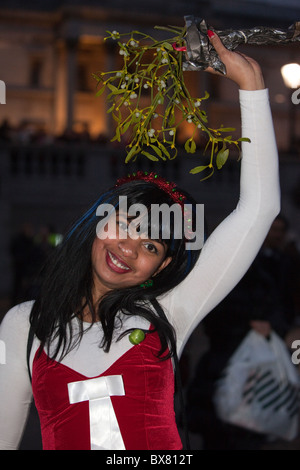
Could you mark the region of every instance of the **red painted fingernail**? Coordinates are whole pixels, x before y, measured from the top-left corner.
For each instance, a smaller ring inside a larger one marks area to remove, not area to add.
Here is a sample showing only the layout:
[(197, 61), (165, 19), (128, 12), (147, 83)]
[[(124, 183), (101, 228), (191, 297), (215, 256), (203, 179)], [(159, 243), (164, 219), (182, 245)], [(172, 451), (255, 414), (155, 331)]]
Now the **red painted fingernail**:
[(207, 32), (207, 34), (209, 37), (210, 38), (214, 37), (215, 33), (214, 35), (214, 32), (208, 29)]
[(174, 43), (173, 42), (172, 46), (174, 50), (179, 51), (185, 51), (187, 50), (185, 46), (180, 46), (180, 47), (176, 45), (178, 44)]

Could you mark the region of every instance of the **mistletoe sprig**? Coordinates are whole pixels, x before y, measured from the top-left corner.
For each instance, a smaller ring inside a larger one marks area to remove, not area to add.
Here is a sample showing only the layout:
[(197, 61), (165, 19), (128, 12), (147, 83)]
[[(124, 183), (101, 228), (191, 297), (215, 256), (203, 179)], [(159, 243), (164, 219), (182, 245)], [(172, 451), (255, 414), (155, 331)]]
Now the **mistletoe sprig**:
[[(94, 74), (99, 86), (97, 96), (103, 95), (104, 90), (108, 92), (106, 99), (111, 105), (107, 112), (111, 113), (116, 125), (115, 134), (111, 141), (120, 141), (125, 133), (130, 135), (125, 162), (134, 161), (139, 155), (143, 155), (152, 161), (169, 160), (176, 158), (178, 151), (176, 147), (176, 134), (181, 123), (185, 121), (194, 125), (192, 135), (186, 141), (184, 146), (186, 153), (193, 154), (197, 151), (196, 137), (199, 132), (204, 132), (207, 136), (207, 143), (204, 154), (210, 148), (210, 156), (207, 163), (196, 167), (189, 171), (194, 175), (206, 170), (210, 173), (203, 180), (212, 175), (216, 166), (219, 170), (225, 163), (229, 154), (229, 146), (233, 145), (240, 151), (240, 141), (250, 140), (245, 138), (233, 139), (231, 135), (226, 135), (236, 129), (221, 127), (215, 130), (209, 126), (206, 112), (201, 107), (202, 101), (209, 98), (207, 91), (202, 98), (195, 98), (191, 96), (184, 80), (184, 74), (182, 64), (182, 50), (184, 46), (185, 28), (172, 27), (161, 28), (172, 32), (175, 36), (167, 40), (158, 41), (149, 35), (134, 30), (129, 34), (120, 34), (115, 31), (109, 32), (105, 40), (111, 39), (117, 42), (120, 54), (123, 58), (123, 67), (118, 70)], [(145, 90), (151, 95), (146, 105), (142, 105), (145, 101)]]

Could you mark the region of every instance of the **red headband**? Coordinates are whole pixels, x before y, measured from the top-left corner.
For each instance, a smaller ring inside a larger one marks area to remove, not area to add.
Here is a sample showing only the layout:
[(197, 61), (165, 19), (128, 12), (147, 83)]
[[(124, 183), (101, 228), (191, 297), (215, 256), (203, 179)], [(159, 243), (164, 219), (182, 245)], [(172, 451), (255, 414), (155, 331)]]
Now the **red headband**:
[(178, 189), (175, 183), (167, 181), (166, 179), (160, 176), (153, 172), (149, 172), (137, 171), (125, 177), (118, 179), (115, 186), (117, 187), (128, 182), (136, 180), (142, 180), (153, 183), (161, 189), (171, 197), (176, 203), (180, 204), (183, 210), (184, 201), (187, 197), (181, 193)]

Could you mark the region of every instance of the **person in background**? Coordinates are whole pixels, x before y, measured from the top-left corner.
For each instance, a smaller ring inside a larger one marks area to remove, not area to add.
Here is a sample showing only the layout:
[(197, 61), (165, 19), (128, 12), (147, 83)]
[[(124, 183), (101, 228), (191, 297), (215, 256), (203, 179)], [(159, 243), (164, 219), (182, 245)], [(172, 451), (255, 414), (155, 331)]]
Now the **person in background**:
[(208, 337), (209, 348), (200, 358), (193, 377), (188, 385), (187, 400), (189, 427), (191, 431), (201, 435), (203, 439), (203, 448), (211, 450), (251, 450), (260, 449), (267, 441), (267, 436), (236, 426), (223, 422), (217, 417), (213, 401), (214, 387), (216, 382), (220, 377), (229, 359), (252, 328), (267, 339), (272, 329), (284, 340), (290, 334), (296, 324), (295, 293), (295, 286), (294, 282), (295, 268), (294, 260), (286, 250), (286, 244), (289, 225), (287, 219), (280, 213), (274, 220), (258, 254), (243, 278), (229, 294), (203, 321), (204, 334)]

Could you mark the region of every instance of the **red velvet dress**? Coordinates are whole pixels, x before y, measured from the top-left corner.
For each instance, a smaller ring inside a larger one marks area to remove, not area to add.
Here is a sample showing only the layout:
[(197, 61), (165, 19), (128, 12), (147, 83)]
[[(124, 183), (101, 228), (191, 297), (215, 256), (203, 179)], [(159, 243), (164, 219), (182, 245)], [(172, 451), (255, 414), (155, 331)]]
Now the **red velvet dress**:
[[(147, 334), (143, 342), (134, 346), (122, 356), (98, 378), (89, 378), (56, 361), (50, 360), (44, 351), (36, 353), (33, 364), (32, 384), (35, 403), (40, 417), (43, 446), (44, 450), (79, 450), (102, 449), (147, 450), (177, 450), (182, 448), (175, 420), (173, 397), (174, 393), (174, 374), (171, 360), (160, 361), (156, 356), (160, 348), (158, 334)], [(101, 380), (107, 382), (112, 376), (124, 390), (115, 392), (110, 390), (106, 396), (97, 390), (102, 387)], [(70, 401), (73, 386), (78, 391), (86, 385), (96, 384), (91, 396), (84, 391), (80, 399), (74, 398)]]

